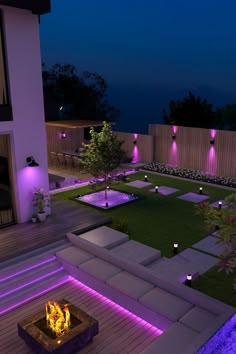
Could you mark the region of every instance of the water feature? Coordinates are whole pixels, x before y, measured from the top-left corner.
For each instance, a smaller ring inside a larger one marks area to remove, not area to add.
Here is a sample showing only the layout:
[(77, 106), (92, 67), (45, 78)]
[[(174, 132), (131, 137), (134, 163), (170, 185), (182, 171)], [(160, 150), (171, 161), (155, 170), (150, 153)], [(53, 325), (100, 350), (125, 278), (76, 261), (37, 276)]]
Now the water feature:
[(103, 209), (109, 209), (125, 204), (132, 202), (136, 200), (140, 199), (137, 195), (131, 194), (124, 192), (117, 191), (112, 189), (108, 189), (110, 190), (107, 190), (107, 199), (105, 199), (105, 192), (104, 190), (88, 194), (81, 196), (77, 196), (74, 200), (80, 201), (87, 204)]

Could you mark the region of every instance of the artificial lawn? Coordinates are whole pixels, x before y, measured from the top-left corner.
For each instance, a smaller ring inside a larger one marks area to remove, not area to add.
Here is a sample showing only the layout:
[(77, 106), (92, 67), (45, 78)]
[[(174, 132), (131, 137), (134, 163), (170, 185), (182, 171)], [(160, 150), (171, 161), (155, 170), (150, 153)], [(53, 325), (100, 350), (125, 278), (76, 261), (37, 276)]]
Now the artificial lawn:
[[(128, 232), (130, 238), (155, 248), (160, 249), (162, 255), (168, 257), (172, 256), (173, 242), (179, 242), (179, 251), (192, 246), (192, 244), (203, 238), (206, 234), (202, 221), (198, 215), (195, 215), (194, 203), (178, 199), (175, 197), (188, 192), (193, 192), (198, 193), (200, 185), (203, 187), (203, 194), (209, 195), (209, 201), (213, 201), (223, 199), (227, 195), (231, 194), (231, 191), (226, 190), (212, 186), (207, 186), (192, 182), (188, 180), (173, 179), (167, 176), (163, 176), (149, 173), (139, 172), (128, 176), (129, 181), (136, 180), (144, 180), (144, 175), (148, 175), (148, 180), (154, 185), (143, 188), (137, 188), (129, 186), (124, 183), (118, 183), (112, 186), (113, 188), (142, 196), (142, 199), (138, 201), (112, 209), (105, 211), (99, 210), (99, 212), (109, 214), (117, 220), (125, 221), (128, 226)], [(77, 189), (60, 193), (55, 197), (66, 199), (72, 198), (79, 194), (91, 193), (91, 187), (88, 186)], [(168, 196), (164, 196), (159, 193), (154, 193), (147, 191), (156, 185), (161, 186), (167, 186), (179, 189), (181, 190)]]
[[(193, 182), (145, 172), (139, 172), (129, 176), (129, 182), (137, 179), (144, 180), (144, 175), (148, 175), (148, 180), (154, 185), (143, 188), (136, 188), (128, 186), (124, 183), (115, 184), (112, 188), (136, 194), (143, 197), (141, 200), (106, 211), (99, 210), (99, 212), (110, 214), (116, 221), (120, 220), (127, 223), (129, 237), (150, 246), (161, 250), (162, 256), (171, 257), (173, 249), (173, 241), (179, 242), (179, 251), (192, 246), (192, 244), (203, 238), (206, 234), (203, 223), (199, 215), (195, 215), (194, 203), (177, 199), (176, 196), (189, 192), (199, 193), (199, 187), (203, 186), (203, 193), (209, 196), (208, 202), (212, 202), (218, 200), (222, 200), (228, 195), (233, 193), (233, 191), (225, 189)], [(232, 283), (235, 275), (227, 275), (222, 272), (217, 272), (218, 268), (214, 267), (208, 272), (198, 278), (193, 284), (194, 288), (231, 305), (236, 306), (236, 298)], [(82, 188), (61, 193), (56, 195), (57, 198), (69, 199), (74, 197), (79, 194), (91, 193), (91, 187), (87, 186)], [(165, 196), (147, 191), (156, 185), (172, 187), (181, 190), (173, 194)], [(86, 208), (92, 208), (81, 204), (80, 205)]]

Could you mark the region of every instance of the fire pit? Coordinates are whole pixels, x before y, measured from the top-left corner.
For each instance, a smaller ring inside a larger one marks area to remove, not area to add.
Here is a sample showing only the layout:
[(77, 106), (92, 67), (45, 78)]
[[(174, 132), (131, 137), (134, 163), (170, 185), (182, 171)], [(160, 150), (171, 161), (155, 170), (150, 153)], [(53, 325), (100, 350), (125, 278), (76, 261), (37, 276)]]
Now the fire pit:
[(98, 321), (93, 318), (83, 311), (63, 299), (63, 300), (58, 303), (52, 302), (48, 302), (46, 306), (46, 312), (43, 310), (25, 319), (18, 324), (18, 334), (32, 349), (35, 353), (46, 354), (48, 353), (55, 354), (73, 353), (78, 351), (88, 344), (98, 332)]

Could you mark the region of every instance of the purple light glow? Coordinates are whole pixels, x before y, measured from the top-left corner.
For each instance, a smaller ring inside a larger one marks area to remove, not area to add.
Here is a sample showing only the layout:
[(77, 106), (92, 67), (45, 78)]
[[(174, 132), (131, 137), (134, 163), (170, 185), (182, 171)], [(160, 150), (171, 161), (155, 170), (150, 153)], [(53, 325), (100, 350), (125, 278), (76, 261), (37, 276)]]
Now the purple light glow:
[(177, 144), (175, 140), (173, 140), (171, 144), (169, 155), (169, 164), (173, 166), (178, 166), (178, 151)]
[(199, 354), (207, 354), (211, 353), (218, 354), (235, 354), (235, 348), (236, 350), (235, 342), (236, 344), (235, 337), (236, 319), (236, 315), (234, 315), (225, 323), (223, 327), (219, 329), (213, 337), (196, 353)]
[(214, 129), (210, 129), (210, 135), (211, 139), (214, 139), (216, 135), (216, 132), (218, 132)]
[(43, 280), (48, 277), (48, 276), (53, 275), (63, 270), (65, 268), (61, 267), (56, 270), (51, 272), (46, 275), (43, 276), (35, 279), (18, 287), (15, 288), (10, 291), (7, 292), (0, 295), (0, 298), (6, 297), (7, 296), (18, 291), (19, 290), (26, 288), (26, 287), (34, 284), (41, 280)]
[[(140, 199), (136, 196), (130, 194), (109, 189), (108, 191), (107, 189), (107, 199), (105, 199), (105, 191), (101, 191), (89, 194), (79, 197), (76, 198), (76, 200), (81, 201), (87, 204), (91, 205), (104, 209), (109, 209), (117, 206), (120, 205), (128, 203), (137, 199)], [(108, 203), (108, 207), (106, 207), (106, 203)]]
[(216, 174), (217, 166), (217, 160), (216, 156), (215, 147), (212, 145), (211, 144), (209, 151), (208, 150), (207, 163), (206, 170), (208, 174), (214, 175)]
[(147, 330), (151, 332), (149, 333), (156, 333), (157, 337), (163, 333), (163, 331), (156, 327), (152, 325), (148, 322), (144, 320), (127, 310), (121, 306), (92, 289), (77, 280), (72, 277), (69, 277), (70, 282), (81, 289), (85, 291), (89, 294), (94, 296), (103, 302), (108, 306), (112, 308), (112, 310), (116, 310), (121, 313), (125, 316), (129, 317), (132, 321), (137, 322), (137, 323), (142, 325)]
[(137, 140), (138, 138), (138, 134), (136, 133), (134, 133), (134, 140)]
[(57, 258), (54, 256), (52, 257), (51, 257), (47, 259), (46, 260), (39, 263), (37, 263), (29, 267), (23, 269), (10, 275), (0, 279), (0, 283), (15, 277), (26, 272), (41, 266), (55, 260)]
[(172, 125), (172, 130), (173, 134), (176, 134), (177, 132), (178, 127), (174, 125)]
[(132, 157), (132, 163), (138, 163), (140, 159), (139, 156), (138, 146), (136, 145), (134, 145), (132, 155), (133, 159)]
[(65, 280), (59, 282), (53, 286), (46, 289), (31, 296), (19, 302), (14, 303), (12, 306), (8, 307), (1, 311), (0, 310), (0, 315), (2, 315), (24, 304), (46, 293), (68, 282), (69, 280), (69, 276), (67, 276)]

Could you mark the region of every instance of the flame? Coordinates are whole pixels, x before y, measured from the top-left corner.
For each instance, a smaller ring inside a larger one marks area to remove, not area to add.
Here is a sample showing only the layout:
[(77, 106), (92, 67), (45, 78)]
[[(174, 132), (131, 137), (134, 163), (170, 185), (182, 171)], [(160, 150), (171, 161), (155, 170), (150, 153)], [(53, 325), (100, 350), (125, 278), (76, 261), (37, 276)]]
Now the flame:
[(48, 301), (46, 305), (46, 317), (47, 325), (56, 335), (57, 336), (61, 336), (68, 332), (70, 327), (71, 322), (70, 321), (70, 314), (69, 309), (67, 304), (66, 303), (62, 309), (58, 302)]

